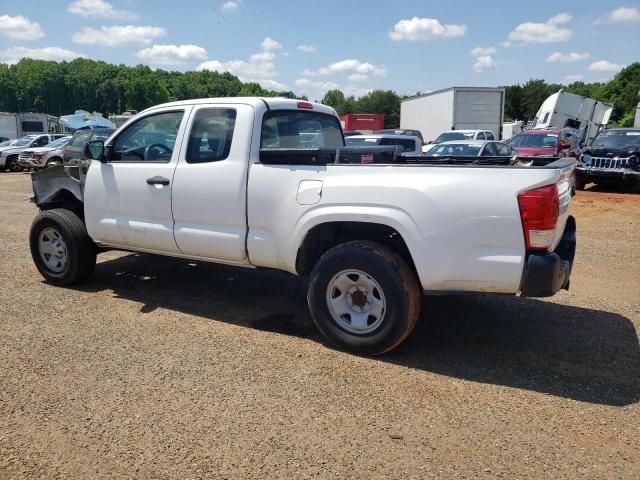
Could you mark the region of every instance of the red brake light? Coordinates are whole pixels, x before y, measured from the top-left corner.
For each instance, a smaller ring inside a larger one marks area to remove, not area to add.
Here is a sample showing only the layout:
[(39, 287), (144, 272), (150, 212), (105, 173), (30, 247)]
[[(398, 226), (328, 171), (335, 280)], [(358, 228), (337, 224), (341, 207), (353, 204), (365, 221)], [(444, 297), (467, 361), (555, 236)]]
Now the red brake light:
[(526, 250), (549, 250), (552, 246), (555, 235), (556, 224), (559, 216), (559, 206), (558, 193), (556, 185), (549, 185), (520, 193), (518, 196), (518, 201), (525, 240)]
[(313, 109), (313, 107), (312, 103), (303, 101), (300, 101), (297, 103), (297, 107), (301, 109)]

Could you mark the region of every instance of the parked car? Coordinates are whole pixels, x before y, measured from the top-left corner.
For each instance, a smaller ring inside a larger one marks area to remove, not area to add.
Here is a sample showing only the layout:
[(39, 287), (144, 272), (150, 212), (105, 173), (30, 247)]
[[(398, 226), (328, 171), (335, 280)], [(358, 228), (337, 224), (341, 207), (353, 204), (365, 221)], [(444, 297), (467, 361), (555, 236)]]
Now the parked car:
[(403, 154), (422, 154), (422, 145), (420, 140), (418, 137), (402, 135), (386, 134), (371, 134), (369, 135), (364, 135), (350, 136), (345, 139), (346, 145), (355, 147), (380, 146), (400, 146)]
[[(313, 321), (328, 340), (342, 348), (362, 354), (380, 354), (395, 348), (409, 335), (420, 315), (421, 293), (472, 292), (550, 296), (569, 285), (575, 242), (575, 220), (569, 215), (574, 161), (565, 158), (547, 166), (522, 170), (517, 167), (490, 165), (414, 165), (338, 164), (344, 142), (338, 114), (328, 106), (294, 99), (250, 98), (210, 98), (169, 103), (144, 110), (107, 139), (88, 142), (86, 152), (92, 159), (85, 176), (50, 175), (44, 171), (32, 173), (33, 201), (41, 210), (31, 226), (30, 245), (33, 261), (45, 280), (57, 285), (72, 285), (86, 280), (93, 272), (101, 248), (120, 249), (253, 268), (272, 268), (310, 277), (307, 298)], [(321, 148), (300, 148), (313, 128), (322, 142)], [(63, 173), (71, 174), (82, 167), (65, 166)], [(146, 144), (150, 132), (159, 141)], [(386, 147), (372, 147), (370, 157)]]
[(528, 130), (516, 135), (507, 142), (513, 149), (517, 151), (520, 157), (532, 157), (536, 156), (553, 157), (572, 157), (578, 160), (582, 152), (575, 133), (559, 129), (542, 129), (540, 130)]
[(372, 132), (373, 134), (390, 135), (404, 135), (418, 137), (421, 144), (424, 144), (424, 140), (422, 134), (419, 130), (411, 129), (382, 129), (384, 130), (379, 130)]
[(42, 147), (59, 138), (65, 136), (62, 134), (42, 134), (38, 135), (28, 135), (21, 138), (10, 145), (0, 148), (0, 169), (5, 169), (13, 171), (21, 171), (22, 169), (18, 161), (20, 153), (24, 150), (29, 148)]
[(640, 182), (640, 129), (634, 128), (617, 128), (602, 131), (593, 141), (591, 145), (584, 149), (580, 162), (576, 170), (576, 188), (583, 189), (587, 183), (593, 182), (598, 183), (631, 183), (637, 186)]
[(510, 158), (513, 165), (517, 160), (517, 152), (508, 145), (499, 141), (465, 140), (451, 141), (445, 142), (435, 145), (427, 152), (423, 155), (436, 157), (440, 156), (444, 157), (451, 156), (466, 156), (489, 157), (497, 158), (499, 157)]
[(87, 160), (84, 148), (89, 141), (96, 140), (105, 140), (116, 130), (112, 128), (84, 128), (86, 129), (77, 130), (65, 147), (63, 157), (63, 163), (66, 164)]
[(43, 147), (30, 148), (22, 151), (19, 156), (18, 163), (20, 167), (30, 169), (31, 167), (35, 169), (44, 168), (56, 165), (61, 165), (63, 161), (64, 148), (72, 137), (70, 136), (64, 136), (50, 143)]
[(460, 140), (495, 140), (495, 137), (492, 131), (488, 130), (451, 130), (441, 134), (430, 144), (437, 144), (445, 142)]

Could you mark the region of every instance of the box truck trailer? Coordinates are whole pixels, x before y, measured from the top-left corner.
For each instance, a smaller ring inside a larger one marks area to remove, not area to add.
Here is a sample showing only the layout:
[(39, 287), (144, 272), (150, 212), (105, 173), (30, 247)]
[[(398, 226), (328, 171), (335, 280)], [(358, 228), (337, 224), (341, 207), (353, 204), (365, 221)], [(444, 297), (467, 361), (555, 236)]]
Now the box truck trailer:
[(537, 113), (532, 124), (532, 129), (565, 128), (575, 130), (581, 145), (589, 145), (598, 134), (602, 127), (608, 123), (613, 109), (613, 105), (582, 96), (559, 90), (544, 101)]
[(61, 133), (63, 129), (60, 125), (56, 117), (44, 113), (28, 112), (18, 113), (0, 112), (0, 138), (16, 139), (27, 135), (49, 133)]
[(413, 129), (420, 130), (426, 143), (432, 141), (442, 133), (451, 130), (492, 130), (496, 139), (501, 139), (503, 121), (505, 92), (504, 88), (482, 87), (452, 87), (446, 89), (433, 92), (403, 100), (401, 104), (400, 127), (404, 129)]
[(339, 116), (342, 127), (345, 132), (349, 132), (356, 131), (364, 133), (371, 133), (371, 132), (384, 129), (384, 115), (380, 114), (347, 114)]

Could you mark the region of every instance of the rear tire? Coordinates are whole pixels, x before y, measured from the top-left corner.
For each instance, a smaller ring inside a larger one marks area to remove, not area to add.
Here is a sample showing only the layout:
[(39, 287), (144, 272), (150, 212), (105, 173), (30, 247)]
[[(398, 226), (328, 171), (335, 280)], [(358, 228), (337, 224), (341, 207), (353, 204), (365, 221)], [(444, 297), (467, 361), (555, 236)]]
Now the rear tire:
[(389, 351), (398, 346), (412, 331), (419, 317), (421, 296), (417, 279), (412, 269), (402, 257), (386, 246), (370, 241), (355, 241), (336, 246), (323, 255), (312, 270), (308, 292), (308, 305), (315, 324), (323, 335), (333, 344), (340, 348), (357, 354), (378, 355)]
[(49, 282), (56, 285), (65, 286), (76, 284), (86, 280), (93, 272), (95, 268), (97, 251), (96, 246), (90, 238), (83, 222), (77, 214), (67, 209), (52, 209), (40, 213), (33, 221), (30, 233), (30, 249), (33, 260), (40, 274)]

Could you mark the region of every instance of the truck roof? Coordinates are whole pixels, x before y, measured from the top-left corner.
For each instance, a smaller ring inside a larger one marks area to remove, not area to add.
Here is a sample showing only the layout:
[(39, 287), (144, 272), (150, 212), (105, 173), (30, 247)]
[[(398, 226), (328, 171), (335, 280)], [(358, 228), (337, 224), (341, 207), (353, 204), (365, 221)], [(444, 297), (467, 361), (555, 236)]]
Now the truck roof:
[[(334, 109), (323, 104), (296, 99), (291, 99), (279, 97), (218, 97), (216, 98), (208, 98), (192, 99), (166, 103), (151, 107), (144, 111), (149, 111), (160, 107), (193, 105), (206, 104), (244, 104), (253, 106), (255, 108), (259, 108), (265, 106), (271, 110), (293, 110), (314, 111), (339, 117)], [(300, 108), (298, 104), (302, 103), (313, 106), (310, 108)]]

